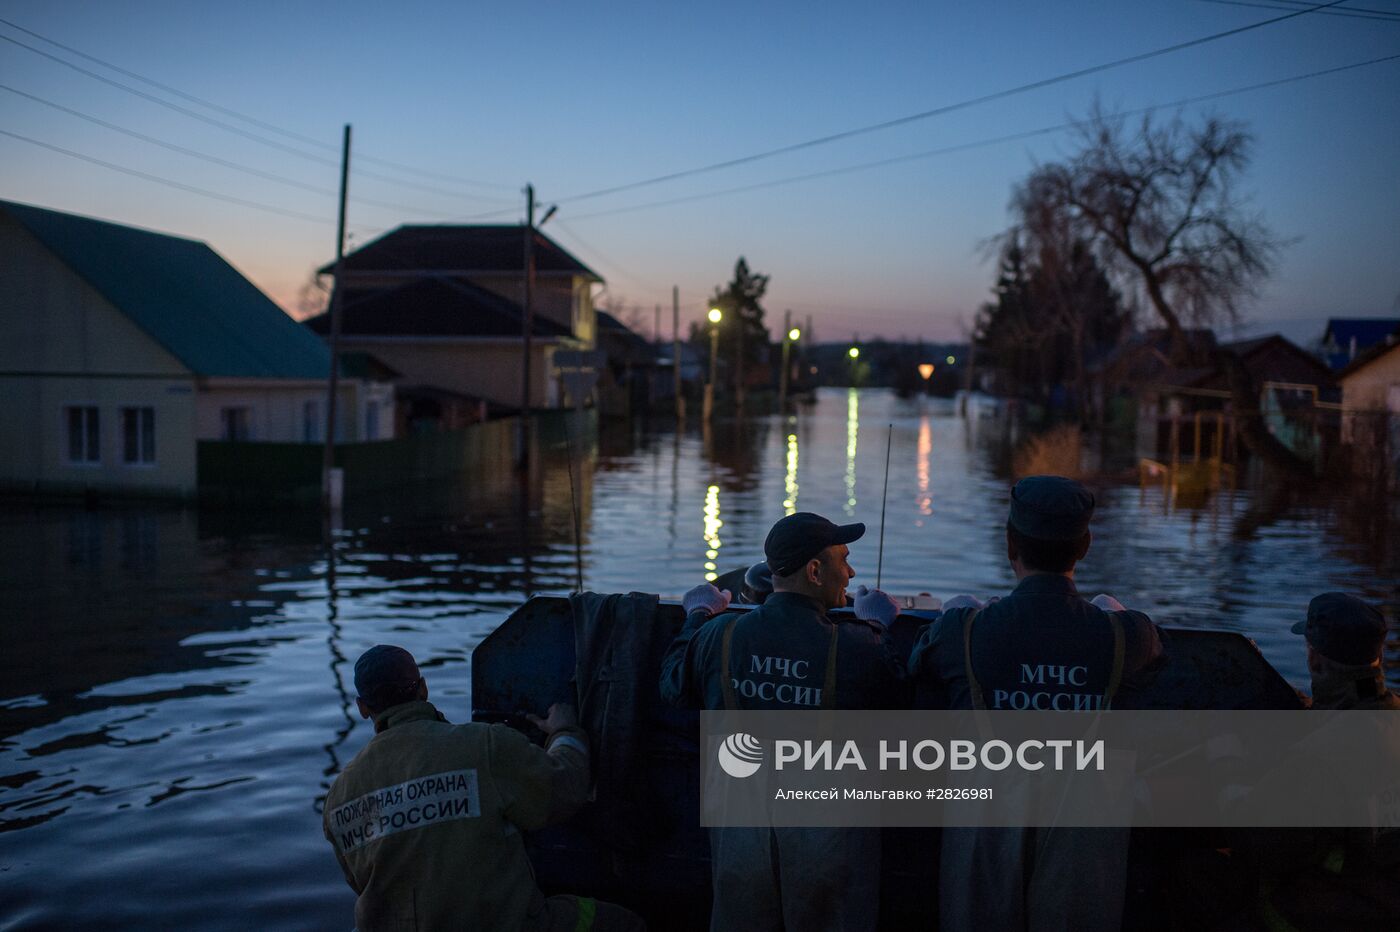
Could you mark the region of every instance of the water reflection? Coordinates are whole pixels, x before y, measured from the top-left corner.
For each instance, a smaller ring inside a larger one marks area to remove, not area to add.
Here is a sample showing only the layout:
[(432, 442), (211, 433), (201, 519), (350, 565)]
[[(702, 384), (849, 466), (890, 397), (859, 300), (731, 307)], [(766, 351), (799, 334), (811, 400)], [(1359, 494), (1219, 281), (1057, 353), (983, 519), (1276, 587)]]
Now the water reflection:
[[(917, 487), (916, 505), (919, 515), (926, 517), (932, 515), (930, 487), (930, 455), (932, 451), (932, 433), (927, 413), (921, 415), (917, 444), (917, 471), (916, 475)], [(915, 526), (922, 527), (924, 522), (918, 519)]]
[(847, 397), (846, 467), (845, 474), (846, 499), (843, 509), (846, 517), (853, 517), (857, 506), (856, 489), (856, 457), (858, 446), (859, 418), (859, 391), (853, 387), (848, 390)]
[(705, 552), (704, 577), (707, 581), (713, 581), (718, 577), (717, 562), (722, 544), (719, 532), (724, 523), (720, 518), (719, 487), (711, 484), (707, 490), (703, 514), (703, 537), (707, 548)]
[(799, 487), (797, 479), (799, 450), (798, 443), (798, 436), (794, 433), (790, 433), (787, 437), (786, 469), (784, 490), (785, 496), (783, 503), (785, 515), (791, 515), (796, 512)]

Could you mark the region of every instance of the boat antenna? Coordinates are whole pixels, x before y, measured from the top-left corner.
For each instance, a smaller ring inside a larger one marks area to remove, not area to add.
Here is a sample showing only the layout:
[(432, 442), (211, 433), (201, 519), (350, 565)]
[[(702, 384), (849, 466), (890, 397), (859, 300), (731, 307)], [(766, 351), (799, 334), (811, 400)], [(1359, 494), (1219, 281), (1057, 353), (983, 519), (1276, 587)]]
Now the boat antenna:
[(572, 517), (573, 521), (574, 541), (576, 556), (576, 572), (577, 592), (582, 593), (583, 589), (583, 562), (581, 538), (581, 528), (573, 465), (574, 456), (573, 452), (572, 433), (569, 428), (569, 419), (566, 415), (562, 420), (565, 434)]
[(886, 460), (885, 465), (879, 541), (879, 548), (877, 562), (877, 580), (876, 589), (880, 588), (882, 576), (883, 550), (890, 461), (890, 455), (892, 444), (893, 423), (888, 425)]

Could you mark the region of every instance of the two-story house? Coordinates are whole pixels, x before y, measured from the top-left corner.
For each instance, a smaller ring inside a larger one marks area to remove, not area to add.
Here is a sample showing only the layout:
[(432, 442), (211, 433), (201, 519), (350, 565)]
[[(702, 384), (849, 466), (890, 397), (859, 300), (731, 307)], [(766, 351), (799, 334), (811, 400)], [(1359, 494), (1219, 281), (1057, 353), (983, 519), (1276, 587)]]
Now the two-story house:
[[(340, 279), (342, 348), (369, 352), (401, 374), (400, 403), (413, 394), (488, 403), (499, 409), (519, 409), (522, 391), (526, 227), (522, 225), (404, 225), (346, 255)], [(592, 291), (603, 279), (544, 234), (535, 229), (530, 405), (539, 408), (558, 407), (566, 402), (554, 356), (560, 350), (593, 350), (597, 328)], [(328, 312), (305, 322), (311, 330), (325, 338), (331, 329)], [(319, 270), (331, 274), (332, 265)]]

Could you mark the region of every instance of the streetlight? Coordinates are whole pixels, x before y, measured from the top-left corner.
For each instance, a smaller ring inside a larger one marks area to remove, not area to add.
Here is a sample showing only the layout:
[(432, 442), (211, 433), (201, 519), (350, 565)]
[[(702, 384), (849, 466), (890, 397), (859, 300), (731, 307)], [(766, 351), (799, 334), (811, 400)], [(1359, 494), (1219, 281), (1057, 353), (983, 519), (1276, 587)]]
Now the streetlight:
[(852, 346), (848, 351), (848, 356), (853, 360), (858, 358), (860, 354), (859, 348)]
[(954, 365), (956, 361), (954, 355), (949, 355), (945, 358), (948, 365)]
[(848, 349), (849, 371), (850, 385), (855, 388), (857, 382), (857, 369), (860, 352), (858, 346), (852, 346)]
[(723, 316), (722, 312), (718, 307), (710, 308), (707, 315), (711, 325), (710, 358), (710, 375), (705, 391), (703, 417), (705, 421), (709, 421), (713, 410), (714, 390), (717, 374), (717, 364), (719, 325)]
[(786, 400), (790, 369), (790, 359), (791, 345), (799, 339), (801, 335), (800, 328), (793, 327), (787, 331), (782, 350), (782, 368), (780, 376), (779, 412), (783, 415), (786, 411)]
[(924, 395), (928, 394), (929, 381), (935, 370), (935, 365), (932, 363), (921, 363), (916, 367), (925, 384), (925, 388)]

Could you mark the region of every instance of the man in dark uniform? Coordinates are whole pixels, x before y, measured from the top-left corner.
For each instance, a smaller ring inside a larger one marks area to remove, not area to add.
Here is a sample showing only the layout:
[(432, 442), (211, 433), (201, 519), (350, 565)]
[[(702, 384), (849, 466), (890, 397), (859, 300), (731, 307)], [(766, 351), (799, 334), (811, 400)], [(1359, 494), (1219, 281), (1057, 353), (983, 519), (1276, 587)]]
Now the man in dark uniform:
[[(909, 674), (935, 698), (937, 708), (1078, 711), (1106, 710), (1160, 663), (1162, 647), (1156, 626), (1141, 612), (1106, 610), (1081, 598), (1074, 585), (1074, 567), (1088, 552), (1094, 496), (1079, 483), (1062, 477), (1036, 476), (1023, 479), (1013, 488), (1006, 532), (1007, 555), (1019, 583), (1010, 595), (986, 605), (950, 609), (923, 631), (909, 658)], [(942, 930), (1111, 930), (1119, 928), (1126, 885), (1127, 829), (950, 828), (943, 831), (940, 908)]]
[(1312, 709), (1400, 710), (1400, 698), (1386, 687), (1382, 656), (1387, 629), (1384, 617), (1376, 608), (1357, 597), (1338, 592), (1328, 592), (1315, 597), (1309, 604), (1306, 618), (1292, 626), (1292, 632), (1306, 637), (1307, 661), (1312, 683)]
[[(902, 705), (901, 668), (891, 651), (885, 625), (875, 621), (832, 622), (826, 611), (846, 604), (846, 586), (855, 574), (848, 561), (848, 545), (864, 534), (864, 524), (839, 526), (813, 513), (795, 513), (775, 523), (764, 545), (774, 590), (760, 606), (745, 613), (726, 613), (728, 594), (703, 584), (686, 595), (687, 621), (663, 660), (660, 690), (664, 700), (689, 708), (790, 710), (890, 708)], [(880, 838), (879, 829), (773, 828), (717, 828), (710, 832), (714, 890), (711, 928), (715, 930), (872, 930), (878, 917)], [(857, 597), (859, 617), (892, 620), (896, 609), (888, 597), (874, 589)]]

